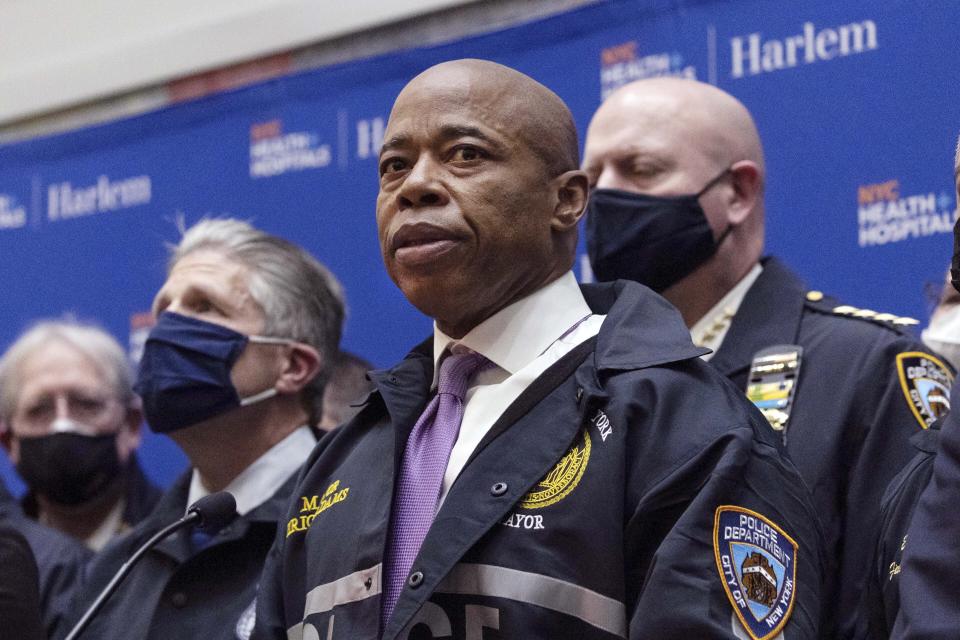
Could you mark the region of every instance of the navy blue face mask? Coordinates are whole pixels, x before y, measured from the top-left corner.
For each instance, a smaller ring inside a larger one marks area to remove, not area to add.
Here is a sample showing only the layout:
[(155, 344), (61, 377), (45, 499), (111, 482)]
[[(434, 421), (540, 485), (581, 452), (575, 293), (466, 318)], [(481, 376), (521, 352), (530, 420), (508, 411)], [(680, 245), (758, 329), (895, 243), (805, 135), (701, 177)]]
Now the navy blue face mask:
[(688, 275), (712, 256), (733, 227), (728, 227), (716, 241), (699, 201), (700, 196), (719, 182), (730, 171), (726, 168), (696, 194), (672, 197), (660, 197), (613, 189), (595, 189), (591, 194), (587, 210), (586, 233), (587, 251), (596, 280), (601, 282), (619, 279), (634, 280), (660, 293)]
[(220, 325), (170, 312), (163, 312), (147, 338), (134, 389), (142, 400), (145, 417), (151, 429), (159, 433), (167, 433), (199, 423), (242, 406), (247, 406), (276, 395), (276, 389), (272, 388), (242, 399), (233, 384), (230, 375), (233, 366), (249, 342), (272, 344), (292, 344), (294, 340), (262, 336), (248, 336)]

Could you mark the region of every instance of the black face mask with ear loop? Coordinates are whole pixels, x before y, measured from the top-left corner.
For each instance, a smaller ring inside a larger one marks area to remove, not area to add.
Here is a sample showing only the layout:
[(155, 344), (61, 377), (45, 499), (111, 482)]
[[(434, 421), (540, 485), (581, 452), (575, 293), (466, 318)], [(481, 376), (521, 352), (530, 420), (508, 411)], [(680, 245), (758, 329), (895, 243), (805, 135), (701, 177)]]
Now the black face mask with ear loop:
[(33, 492), (41, 494), (57, 504), (73, 506), (88, 502), (101, 495), (113, 482), (123, 469), (117, 453), (117, 434), (88, 435), (72, 432), (62, 432), (36, 437), (19, 439), (20, 459), (16, 469)]
[(696, 194), (668, 197), (653, 196), (614, 189), (595, 189), (591, 194), (587, 211), (586, 234), (587, 249), (593, 272), (597, 281), (624, 279), (636, 281), (658, 292), (662, 292), (691, 273), (716, 253), (717, 249), (733, 228), (729, 225), (716, 241), (698, 198), (715, 185), (731, 171), (728, 167), (712, 179)]

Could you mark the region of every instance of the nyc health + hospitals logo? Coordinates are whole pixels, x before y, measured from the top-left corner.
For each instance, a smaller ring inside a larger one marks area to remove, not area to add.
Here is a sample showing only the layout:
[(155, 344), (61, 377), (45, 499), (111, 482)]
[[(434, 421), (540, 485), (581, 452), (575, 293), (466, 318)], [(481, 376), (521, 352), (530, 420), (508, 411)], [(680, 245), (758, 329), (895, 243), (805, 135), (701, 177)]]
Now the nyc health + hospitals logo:
[(691, 79), (697, 79), (696, 67), (686, 62), (682, 54), (676, 51), (647, 54), (638, 54), (638, 42), (633, 40), (602, 49), (600, 58), (601, 99), (606, 99), (608, 95), (621, 86), (637, 80), (658, 77), (677, 77)]
[(857, 190), (858, 243), (860, 247), (881, 246), (939, 234), (951, 234), (957, 215), (956, 204), (952, 195), (946, 191), (907, 190), (898, 179), (891, 179), (883, 182), (860, 185)]
[(250, 128), (249, 173), (251, 178), (267, 178), (277, 176), (291, 172), (323, 168), (331, 164), (332, 158), (331, 146), (320, 142), (318, 135), (314, 132), (306, 131), (284, 132), (282, 122), (279, 118), (270, 121), (253, 124)]

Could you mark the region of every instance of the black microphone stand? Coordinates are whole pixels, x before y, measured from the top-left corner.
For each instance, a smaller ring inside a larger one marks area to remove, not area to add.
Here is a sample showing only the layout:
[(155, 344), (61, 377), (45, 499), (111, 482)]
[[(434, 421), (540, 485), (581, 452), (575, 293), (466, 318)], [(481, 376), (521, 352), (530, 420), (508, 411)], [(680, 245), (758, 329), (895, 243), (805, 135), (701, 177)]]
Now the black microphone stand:
[(235, 516), (235, 502), (232, 495), (221, 491), (197, 501), (183, 518), (168, 525), (156, 533), (127, 560), (72, 629), (65, 640), (76, 640), (88, 625), (91, 620), (129, 573), (142, 556), (153, 547), (156, 543), (180, 529), (196, 524), (200, 525), (201, 529), (219, 530)]

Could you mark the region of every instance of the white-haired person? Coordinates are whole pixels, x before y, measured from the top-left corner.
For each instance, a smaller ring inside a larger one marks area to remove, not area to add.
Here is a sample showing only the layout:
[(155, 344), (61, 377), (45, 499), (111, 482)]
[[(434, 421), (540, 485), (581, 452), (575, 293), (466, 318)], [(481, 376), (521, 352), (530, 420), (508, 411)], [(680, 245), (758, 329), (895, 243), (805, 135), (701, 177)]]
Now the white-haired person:
[(20, 336), (0, 359), (0, 419), (4, 425), (3, 438), (13, 463), (29, 489), (21, 504), (26, 514), (41, 523), (78, 539), (95, 551), (102, 549), (112, 538), (126, 531), (146, 517), (158, 501), (161, 493), (145, 476), (134, 455), (141, 442), (142, 415), (139, 401), (132, 389), (132, 376), (125, 351), (113, 337), (98, 327), (69, 320), (40, 321)]

